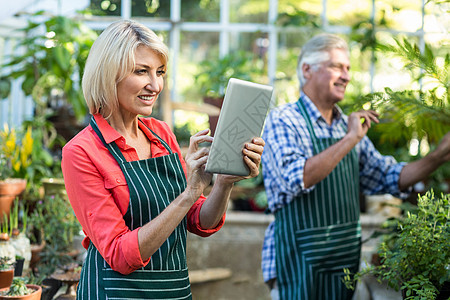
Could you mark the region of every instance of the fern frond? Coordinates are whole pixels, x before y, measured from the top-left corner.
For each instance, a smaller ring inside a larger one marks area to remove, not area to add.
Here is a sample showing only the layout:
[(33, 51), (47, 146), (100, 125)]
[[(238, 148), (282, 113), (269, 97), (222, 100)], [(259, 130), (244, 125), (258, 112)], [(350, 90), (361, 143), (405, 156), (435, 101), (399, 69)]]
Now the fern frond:
[(450, 110), (443, 99), (437, 99), (434, 91), (428, 91), (424, 92), (412, 90), (400, 91), (396, 91), (386, 88), (384, 92), (375, 93), (366, 95), (361, 99), (365, 103), (370, 102), (372, 109), (378, 111), (384, 124), (380, 124), (379, 129), (384, 131), (381, 138), (384, 140), (394, 140), (401, 137), (410, 137), (414, 133), (418, 135), (418, 138), (427, 137), (430, 142), (438, 142), (450, 129)]
[(396, 45), (379, 45), (378, 49), (382, 51), (389, 52), (401, 58), (405, 62), (404, 68), (413, 71), (418, 69), (423, 71), (421, 72), (416, 79), (427, 77), (431, 78), (446, 89), (448, 95), (450, 85), (449, 72), (450, 62), (449, 54), (446, 55), (442, 65), (439, 64), (437, 58), (433, 52), (433, 50), (427, 43), (422, 53), (417, 44), (410, 43), (405, 37), (403, 40), (394, 39)]

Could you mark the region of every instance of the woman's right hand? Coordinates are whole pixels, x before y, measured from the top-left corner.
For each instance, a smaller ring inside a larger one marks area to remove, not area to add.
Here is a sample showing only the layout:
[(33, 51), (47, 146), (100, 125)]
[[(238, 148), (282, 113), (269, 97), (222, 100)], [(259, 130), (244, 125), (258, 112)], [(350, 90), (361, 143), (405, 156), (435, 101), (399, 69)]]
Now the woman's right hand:
[(191, 136), (188, 151), (186, 155), (185, 159), (187, 170), (187, 186), (185, 192), (189, 193), (189, 198), (195, 201), (199, 198), (203, 191), (210, 183), (212, 178), (212, 174), (205, 172), (205, 167), (209, 153), (209, 147), (200, 147), (199, 144), (205, 142), (211, 143), (213, 141), (213, 137), (206, 135), (209, 133), (209, 129), (205, 129)]

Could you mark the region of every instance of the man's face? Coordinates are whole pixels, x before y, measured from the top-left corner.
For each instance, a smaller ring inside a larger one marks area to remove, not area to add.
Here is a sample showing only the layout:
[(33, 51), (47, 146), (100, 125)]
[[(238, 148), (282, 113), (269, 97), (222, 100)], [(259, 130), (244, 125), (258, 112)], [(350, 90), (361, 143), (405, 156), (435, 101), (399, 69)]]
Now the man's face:
[(307, 81), (308, 88), (313, 94), (318, 101), (330, 103), (336, 103), (344, 99), (346, 87), (350, 79), (349, 73), (350, 65), (349, 58), (346, 51), (341, 49), (334, 49), (329, 52), (329, 59), (319, 64), (317, 69), (310, 67), (308, 72), (304, 75)]

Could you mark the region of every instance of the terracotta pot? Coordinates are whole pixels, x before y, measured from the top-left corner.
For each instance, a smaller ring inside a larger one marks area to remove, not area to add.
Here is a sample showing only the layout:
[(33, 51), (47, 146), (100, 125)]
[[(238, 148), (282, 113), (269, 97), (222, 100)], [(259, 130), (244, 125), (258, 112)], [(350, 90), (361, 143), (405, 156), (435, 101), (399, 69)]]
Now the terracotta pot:
[(0, 220), (2, 220), (5, 213), (8, 217), (9, 215), (11, 206), (15, 198), (21, 194), (26, 188), (27, 179), (11, 178), (0, 182)]
[[(208, 97), (204, 97), (203, 102), (204, 100), (204, 103), (210, 104), (219, 108), (221, 108), (223, 103), (224, 98), (222, 97), (218, 98)], [(219, 116), (209, 116), (209, 121), (211, 133), (211, 136), (214, 136), (215, 131), (217, 124)]]
[(33, 270), (34, 268), (40, 260), (41, 259), (40, 254), (43, 250), (46, 244), (45, 241), (40, 244), (32, 244), (31, 247), (31, 252), (32, 254), (30, 262), (30, 269)]
[(9, 269), (11, 270), (4, 270), (0, 271), (0, 289), (5, 288), (9, 288), (10, 284), (11, 285), (14, 275), (14, 269)]
[[(42, 290), (41, 286), (37, 285), (27, 284), (27, 288), (32, 289), (35, 291), (30, 294), (22, 296), (1, 296), (0, 294), (0, 300), (15, 299), (37, 300), (39, 300), (41, 299)], [(7, 288), (0, 289), (0, 291), (5, 291), (9, 289), (9, 287)]]

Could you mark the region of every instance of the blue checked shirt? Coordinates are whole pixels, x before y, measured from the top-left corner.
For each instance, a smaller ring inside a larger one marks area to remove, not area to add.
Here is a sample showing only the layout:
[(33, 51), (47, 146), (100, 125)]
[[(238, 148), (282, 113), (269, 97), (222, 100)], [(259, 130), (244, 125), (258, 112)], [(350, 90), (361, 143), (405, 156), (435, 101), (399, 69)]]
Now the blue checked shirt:
[[(304, 188), (303, 173), (306, 160), (314, 155), (312, 141), (305, 121), (296, 103), (290, 103), (274, 109), (270, 112), (267, 118), (263, 135), (266, 144), (262, 157), (262, 169), (265, 187), (268, 199), (268, 207), (270, 211), (274, 212), (290, 202), (298, 195), (312, 191), (316, 187)], [(401, 192), (398, 187), (399, 174), (406, 163), (399, 163), (391, 156), (383, 156), (375, 148), (372, 142), (365, 136), (355, 147), (359, 158), (360, 182), (360, 192), (369, 195), (387, 193), (404, 198), (407, 194)], [(348, 117), (335, 105), (334, 116), (331, 126), (327, 124), (316, 107), (306, 95), (302, 94), (301, 99), (305, 105), (307, 113), (310, 117), (317, 138), (342, 138), (347, 132)], [(262, 253), (262, 268), (264, 280), (267, 281), (276, 277), (275, 256), (274, 227), (272, 222), (266, 230)]]

